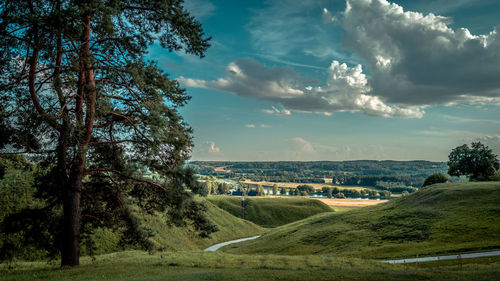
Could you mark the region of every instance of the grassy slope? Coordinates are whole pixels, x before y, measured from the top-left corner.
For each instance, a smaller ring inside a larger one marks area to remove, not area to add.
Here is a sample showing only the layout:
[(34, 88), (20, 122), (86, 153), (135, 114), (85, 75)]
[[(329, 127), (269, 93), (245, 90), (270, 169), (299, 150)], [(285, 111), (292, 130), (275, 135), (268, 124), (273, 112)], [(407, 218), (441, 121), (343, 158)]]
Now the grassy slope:
[[(245, 219), (264, 227), (274, 227), (290, 223), (295, 221), (300, 220), (319, 213), (333, 211), (327, 205), (317, 200), (305, 198), (282, 197), (256, 198), (246, 197), (245, 206)], [(234, 215), (241, 218), (241, 197), (215, 196), (211, 196), (207, 199), (212, 203)]]
[[(218, 227), (219, 231), (215, 233), (211, 234), (210, 238), (200, 238), (192, 227), (181, 227), (167, 226), (160, 215), (154, 215), (143, 214), (142, 217), (145, 221), (145, 225), (154, 231), (154, 236), (150, 238), (155, 245), (157, 249), (169, 251), (196, 250), (203, 249), (213, 244), (236, 239), (255, 235), (263, 233), (266, 230), (251, 222), (235, 217), (227, 212), (206, 201), (207, 209), (207, 215), (212, 222)], [(101, 230), (96, 233), (97, 237), (97, 253), (106, 253), (118, 250), (118, 244), (119, 236), (105, 230)]]
[(445, 264), (427, 264), (423, 267), (415, 265), (408, 266), (383, 264), (378, 262), (353, 258), (318, 256), (287, 256), (265, 255), (234, 255), (216, 252), (190, 252), (160, 253), (152, 255), (138, 251), (129, 251), (98, 256), (93, 259), (83, 257), (79, 267), (61, 269), (57, 263), (48, 264), (44, 262), (23, 262), (14, 264), (14, 269), (8, 270), (6, 265), (0, 265), (0, 280), (118, 280), (232, 280), (374, 280), (496, 280), (500, 272), (500, 261), (493, 259), (483, 259), (470, 264), (466, 262), (460, 268), (457, 263)]
[(299, 254), (335, 254), (350, 256), (375, 258), (410, 257), (451, 252), (476, 251), (500, 248), (500, 182), (482, 182), (480, 183), (458, 183), (433, 185), (411, 195), (390, 201), (384, 204), (352, 210), (347, 212), (322, 214), (274, 229), (258, 239), (224, 247), (224, 251), (235, 253), (265, 253), (298, 255)]

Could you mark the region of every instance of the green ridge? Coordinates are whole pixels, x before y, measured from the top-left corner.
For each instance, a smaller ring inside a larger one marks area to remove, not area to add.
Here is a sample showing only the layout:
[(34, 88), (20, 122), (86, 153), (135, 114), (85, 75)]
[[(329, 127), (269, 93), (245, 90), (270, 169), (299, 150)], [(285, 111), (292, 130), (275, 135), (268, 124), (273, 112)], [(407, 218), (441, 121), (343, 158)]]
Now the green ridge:
[[(321, 201), (307, 198), (280, 197), (262, 198), (258, 198), (246, 197), (245, 204), (245, 219), (264, 227), (275, 227), (283, 225), (309, 217), (324, 212), (332, 212), (333, 210)], [(207, 200), (216, 205), (220, 208), (225, 210), (235, 216), (240, 217), (242, 213), (241, 208), (241, 197), (215, 196), (209, 196)]]
[(265, 234), (259, 239), (232, 245), (222, 248), (223, 251), (235, 253), (265, 253), (294, 255), (317, 254), (330, 254), (368, 258), (414, 257), (418, 255), (444, 254), (454, 252), (480, 251), (492, 249), (500, 249), (500, 182), (438, 184), (426, 187), (411, 195), (392, 200), (383, 204), (352, 210), (348, 212), (320, 214), (316, 216), (279, 227)]
[[(167, 251), (201, 250), (212, 245), (226, 241), (255, 235), (263, 233), (265, 229), (249, 221), (238, 218), (209, 202), (205, 201), (207, 208), (207, 217), (216, 225), (219, 230), (211, 234), (209, 238), (201, 238), (192, 227), (178, 227), (166, 225), (164, 220), (161, 215), (139, 214), (144, 220), (145, 226), (152, 230), (154, 235), (150, 239), (155, 246), (156, 250)], [(100, 229), (95, 235), (97, 254), (113, 252), (121, 249), (118, 245), (120, 236), (111, 232), (110, 230), (106, 230)]]

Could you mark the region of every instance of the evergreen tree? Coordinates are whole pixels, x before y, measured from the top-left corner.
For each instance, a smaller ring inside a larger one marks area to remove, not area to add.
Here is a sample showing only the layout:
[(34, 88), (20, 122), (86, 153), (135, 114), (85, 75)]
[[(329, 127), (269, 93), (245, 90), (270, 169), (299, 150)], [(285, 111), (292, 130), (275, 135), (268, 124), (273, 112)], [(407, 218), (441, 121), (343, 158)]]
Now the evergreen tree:
[[(61, 265), (79, 265), (80, 239), (97, 227), (108, 226), (125, 230), (123, 238), (148, 248), (147, 233), (128, 207), (132, 201), (147, 212), (159, 211), (167, 214), (171, 223), (182, 226), (189, 219), (203, 236), (216, 230), (203, 214), (204, 207), (193, 200), (190, 190), (197, 192), (198, 186), (191, 170), (183, 168), (192, 146), (191, 130), (177, 111), (190, 99), (175, 80), (171, 80), (152, 62), (144, 59), (148, 47), (155, 42), (169, 51), (181, 50), (202, 57), (209, 45), (200, 24), (183, 8), (182, 1), (159, 0), (143, 1), (92, 0), (12, 1), (3, 0), (0, 4), (0, 98), (3, 124), (6, 119), (12, 133), (8, 139), (2, 135), (0, 146), (14, 153), (28, 153), (40, 156), (48, 172), (37, 179), (37, 197), (46, 201), (43, 208), (25, 210), (4, 220), (4, 230), (22, 232), (28, 224), (37, 226), (26, 232), (25, 241), (47, 249), (54, 254), (61, 253)], [(162, 183), (156, 183), (143, 177), (145, 170), (163, 176)]]
[(280, 192), (282, 196), (286, 196), (287, 195), (286, 191), (287, 192), (286, 188), (284, 187), (282, 187)]
[(274, 195), (276, 196), (278, 193), (278, 187), (275, 183), (272, 188), (273, 194)]
[(257, 185), (257, 190), (256, 188), (257, 194), (257, 196), (265, 196), (265, 191), (262, 185)]

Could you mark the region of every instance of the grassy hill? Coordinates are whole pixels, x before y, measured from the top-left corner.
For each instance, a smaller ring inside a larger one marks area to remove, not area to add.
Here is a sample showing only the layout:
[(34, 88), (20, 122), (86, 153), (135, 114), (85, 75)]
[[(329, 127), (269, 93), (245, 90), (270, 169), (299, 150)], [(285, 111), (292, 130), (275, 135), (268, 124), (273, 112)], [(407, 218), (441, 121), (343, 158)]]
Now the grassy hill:
[(500, 248), (500, 182), (480, 182), (476, 183), (464, 183), (438, 184), (424, 188), (412, 195), (393, 200), (383, 204), (353, 210), (341, 213), (329, 213), (321, 214), (274, 229), (258, 239), (225, 247), (221, 250), (232, 253), (267, 253), (292, 255), (315, 254), (334, 254), (367, 258), (411, 257), (452, 252), (476, 251)]
[[(192, 227), (178, 227), (166, 225), (161, 215), (139, 214), (145, 220), (145, 225), (153, 231), (154, 236), (150, 238), (157, 250), (172, 251), (198, 250), (203, 249), (211, 245), (222, 242), (255, 235), (263, 233), (265, 229), (249, 221), (238, 218), (223, 210), (211, 203), (206, 201), (208, 218), (218, 227), (219, 231), (210, 235), (210, 238), (200, 238)], [(95, 234), (97, 243), (97, 249), (96, 253), (107, 253), (119, 250), (118, 244), (120, 236), (108, 230), (99, 229)]]
[[(319, 213), (328, 212), (332, 212), (332, 209), (325, 204), (317, 200), (306, 198), (277, 197), (263, 198), (256, 198), (246, 197), (245, 206), (245, 219), (264, 227), (274, 227), (284, 225), (295, 221), (300, 220)], [(241, 217), (241, 197), (213, 196), (209, 196), (208, 201), (223, 209), (237, 217)]]

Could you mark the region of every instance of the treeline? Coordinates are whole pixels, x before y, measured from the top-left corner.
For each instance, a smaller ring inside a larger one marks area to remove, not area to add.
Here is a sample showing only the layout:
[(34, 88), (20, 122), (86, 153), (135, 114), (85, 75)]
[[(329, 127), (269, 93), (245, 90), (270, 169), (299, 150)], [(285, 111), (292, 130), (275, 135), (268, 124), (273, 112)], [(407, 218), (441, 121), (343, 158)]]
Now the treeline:
[[(218, 178), (239, 180), (246, 179), (257, 181), (280, 182), (311, 183), (322, 183), (331, 178), (334, 184), (364, 186), (375, 187), (382, 190), (405, 190), (404, 187), (420, 187), (428, 176), (435, 173), (446, 173), (447, 167), (446, 162), (414, 161), (388, 161), (361, 160), (357, 161), (324, 161), (302, 162), (295, 161), (263, 162), (197, 161), (189, 163), (198, 174), (214, 176)], [(224, 171), (216, 170), (217, 167), (225, 167)]]

